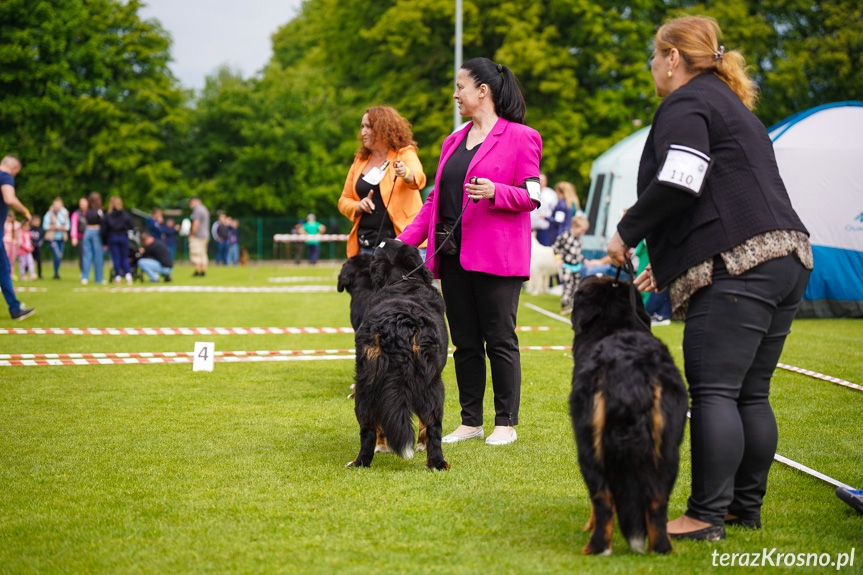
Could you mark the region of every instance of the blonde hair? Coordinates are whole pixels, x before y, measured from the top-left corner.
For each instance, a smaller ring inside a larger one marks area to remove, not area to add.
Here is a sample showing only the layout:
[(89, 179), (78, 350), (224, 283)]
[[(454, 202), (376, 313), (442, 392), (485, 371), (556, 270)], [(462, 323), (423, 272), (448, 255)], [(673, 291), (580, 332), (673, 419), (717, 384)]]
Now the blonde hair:
[(123, 210), (124, 208), (123, 202), (121, 198), (117, 196), (111, 196), (109, 200), (109, 212), (112, 212), (116, 210)]
[(758, 86), (750, 77), (742, 54), (735, 50), (725, 52), (724, 47), (719, 45), (720, 28), (713, 18), (702, 16), (686, 16), (671, 20), (662, 25), (657, 32), (654, 44), (656, 50), (666, 53), (672, 48), (677, 48), (688, 70), (696, 74), (711, 72), (724, 81), (740, 98), (747, 108), (753, 109), (758, 96)]
[(563, 194), (566, 203), (569, 208), (576, 207), (576, 209), (581, 209), (577, 195), (575, 186), (569, 182), (563, 181), (555, 185), (555, 190)]

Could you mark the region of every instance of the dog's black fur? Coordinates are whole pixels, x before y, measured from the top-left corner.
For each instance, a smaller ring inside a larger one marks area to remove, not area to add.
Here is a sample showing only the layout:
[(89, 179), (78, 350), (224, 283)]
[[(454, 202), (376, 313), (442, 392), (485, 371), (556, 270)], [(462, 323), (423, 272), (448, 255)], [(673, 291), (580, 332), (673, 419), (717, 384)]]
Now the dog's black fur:
[(593, 276), (582, 281), (575, 295), (572, 315), (574, 367), (570, 408), (578, 451), (579, 465), (591, 498), (591, 518), (584, 530), (594, 529), (584, 554), (610, 554), (615, 509), (621, 530), (633, 551), (643, 552), (645, 535), (649, 542), (648, 550), (660, 553), (670, 552), (672, 548), (666, 529), (668, 500), (678, 473), (680, 444), (685, 424), (688, 396), (684, 383), (666, 346), (650, 333), (650, 321), (636, 288), (630, 282), (617, 282), (614, 278)]
[(338, 277), (337, 292), (347, 291), (351, 295), (350, 314), (351, 324), (355, 332), (359, 327), (368, 308), (369, 303), (375, 290), (372, 282), (370, 268), (373, 257), (371, 254), (358, 254), (348, 259), (343, 265)]
[[(364, 318), (355, 335), (356, 363), (355, 411), (360, 428), (361, 448), (357, 457), (349, 466), (369, 466), (374, 456), (377, 430), (380, 429), (394, 452), (407, 459), (413, 456), (415, 438), (411, 415), (416, 414), (427, 432), (427, 467), (435, 469), (449, 469), (441, 448), (444, 389), (441, 374), (447, 359), (448, 336), (444, 319), (445, 306), (442, 296), (432, 285), (433, 278), (416, 248), (396, 240), (387, 239), (376, 249), (371, 266), (371, 278), (375, 290)], [(401, 281), (406, 274), (419, 267), (408, 280)]]

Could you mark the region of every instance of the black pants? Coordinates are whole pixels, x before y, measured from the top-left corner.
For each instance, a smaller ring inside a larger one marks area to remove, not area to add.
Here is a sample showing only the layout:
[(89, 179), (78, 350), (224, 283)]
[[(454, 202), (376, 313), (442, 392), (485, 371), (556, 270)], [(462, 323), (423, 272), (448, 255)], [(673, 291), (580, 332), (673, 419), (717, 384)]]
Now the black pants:
[(475, 427), (483, 424), (483, 401), (486, 385), (486, 351), (491, 365), (496, 426), (517, 425), (520, 400), (521, 372), (518, 340), (515, 332), (518, 302), (524, 278), (500, 276), (479, 272), (465, 271), (456, 256), (441, 256), (439, 268), (441, 283), (452, 340), (455, 347), (454, 358), (461, 408), (462, 424)]
[(722, 525), (726, 512), (745, 519), (759, 519), (769, 471), (776, 450), (778, 435), (776, 422), (769, 401), (770, 381), (811, 273), (793, 255), (767, 261), (738, 276), (731, 276), (718, 256), (714, 265), (713, 284), (698, 291), (691, 299), (684, 334), (683, 352), (692, 405), (691, 412), (692, 493), (689, 499), (687, 515), (715, 525)]

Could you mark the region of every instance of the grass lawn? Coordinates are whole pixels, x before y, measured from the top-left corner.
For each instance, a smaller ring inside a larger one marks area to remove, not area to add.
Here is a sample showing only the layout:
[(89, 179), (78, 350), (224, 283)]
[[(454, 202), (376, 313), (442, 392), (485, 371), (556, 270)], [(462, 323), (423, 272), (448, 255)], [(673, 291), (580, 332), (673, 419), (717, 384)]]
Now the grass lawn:
[[(562, 351), (524, 351), (520, 439), (508, 447), (490, 447), (478, 441), (443, 446), (450, 472), (428, 472), (423, 453), (409, 461), (378, 454), (370, 469), (344, 469), (359, 450), (358, 428), (348, 395), (354, 367), (349, 360), (216, 364), (214, 372), (193, 372), (190, 364), (0, 367), (0, 573), (690, 573), (714, 570), (712, 553), (806, 553), (855, 553), (854, 573), (863, 570), (863, 519), (836, 498), (830, 485), (778, 463), (772, 467), (761, 532), (728, 528), (728, 540), (714, 544), (679, 542), (669, 556), (638, 556), (629, 551), (616, 528), (612, 558), (583, 557), (589, 504), (578, 469), (567, 404), (573, 360)], [(20, 282), (16, 285), (47, 287), (47, 291), (19, 295), (39, 312), (24, 322), (0, 321), (0, 327), (348, 327), (348, 294), (116, 293), (79, 290), (71, 264), (60, 281)], [(771, 397), (780, 428), (779, 453), (853, 486), (863, 487), (862, 392), (777, 369)], [(187, 336), (0, 335), (0, 353), (135, 352), (192, 351), (195, 341), (215, 341), (215, 351), (353, 348), (351, 334)], [(863, 384), (863, 322), (856, 320), (802, 320), (795, 323), (782, 362)], [(338, 267), (252, 267), (212, 268), (205, 279), (191, 278), (191, 268), (177, 268), (173, 285), (334, 285)], [(521, 345), (571, 345), (569, 327), (521, 306), (519, 325), (553, 327), (552, 331), (519, 333)], [(670, 501), (672, 518), (683, 512), (689, 491), (689, 439), (684, 440), (680, 478)], [(452, 360), (443, 374), (447, 390), (444, 434), (460, 423)], [(681, 364), (682, 324), (654, 328)], [(557, 312), (557, 297), (522, 295), (522, 300)], [(319, 281), (277, 284), (268, 277), (321, 276)], [(829, 567), (774, 567), (796, 573), (836, 571)], [(493, 410), (490, 386), (486, 399), (486, 433), (492, 429)]]

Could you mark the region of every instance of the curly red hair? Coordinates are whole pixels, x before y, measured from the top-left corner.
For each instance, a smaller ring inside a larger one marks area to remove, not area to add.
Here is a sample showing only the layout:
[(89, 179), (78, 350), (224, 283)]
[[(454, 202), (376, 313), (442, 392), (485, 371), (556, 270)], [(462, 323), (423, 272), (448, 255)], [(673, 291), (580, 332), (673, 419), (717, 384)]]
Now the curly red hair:
[[(376, 141), (379, 137), (387, 144), (388, 149), (397, 150), (409, 146), (417, 147), (417, 143), (413, 138), (411, 124), (397, 112), (394, 108), (386, 106), (376, 106), (368, 108), (365, 112), (368, 116), (369, 123), (375, 135)], [(356, 155), (365, 160), (371, 155), (371, 150), (362, 144)], [(360, 131), (357, 138), (362, 139)]]

